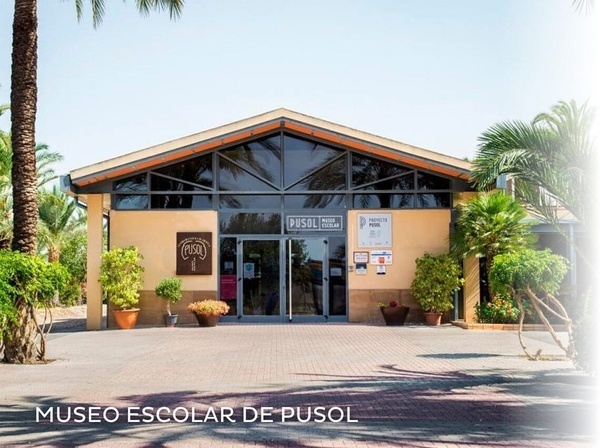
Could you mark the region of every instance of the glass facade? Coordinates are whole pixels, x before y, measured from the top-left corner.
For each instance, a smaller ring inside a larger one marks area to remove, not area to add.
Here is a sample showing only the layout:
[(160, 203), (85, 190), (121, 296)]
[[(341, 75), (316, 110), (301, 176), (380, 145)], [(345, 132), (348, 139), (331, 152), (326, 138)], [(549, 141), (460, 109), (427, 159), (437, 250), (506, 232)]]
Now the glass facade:
[[(240, 222), (251, 222), (257, 234), (268, 233), (267, 228), (279, 234), (282, 211), (292, 209), (381, 209), (452, 208), (452, 183), (450, 179), (360, 153), (330, 146), (286, 133), (280, 132), (275, 134), (114, 181), (112, 185), (113, 209), (124, 210), (164, 209), (223, 210), (220, 227), (224, 233), (237, 233)], [(237, 214), (231, 214), (230, 210), (238, 210)]]

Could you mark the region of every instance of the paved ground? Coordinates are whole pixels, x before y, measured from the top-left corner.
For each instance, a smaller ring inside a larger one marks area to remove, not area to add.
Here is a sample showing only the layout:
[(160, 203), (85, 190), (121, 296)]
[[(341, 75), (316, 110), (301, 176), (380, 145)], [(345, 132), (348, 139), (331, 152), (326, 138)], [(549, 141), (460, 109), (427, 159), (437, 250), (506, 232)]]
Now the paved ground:
[[(533, 362), (523, 359), (515, 332), (469, 331), (449, 326), (434, 328), (420, 326), (392, 327), (347, 324), (293, 325), (223, 325), (210, 329), (189, 327), (79, 332), (81, 321), (58, 325), (49, 343), (49, 357), (56, 361), (42, 366), (0, 365), (0, 445), (97, 446), (198, 446), (207, 447), (268, 446), (320, 447), (421, 446), (550, 446), (597, 446), (597, 388), (591, 380), (575, 371), (567, 361), (556, 360)], [(559, 354), (544, 333), (528, 332), (526, 341), (530, 349), (541, 347), (546, 354)], [(262, 408), (265, 422), (251, 421)], [(343, 418), (343, 422), (321, 421), (318, 406), (329, 421)], [(36, 408), (45, 413), (36, 423)]]

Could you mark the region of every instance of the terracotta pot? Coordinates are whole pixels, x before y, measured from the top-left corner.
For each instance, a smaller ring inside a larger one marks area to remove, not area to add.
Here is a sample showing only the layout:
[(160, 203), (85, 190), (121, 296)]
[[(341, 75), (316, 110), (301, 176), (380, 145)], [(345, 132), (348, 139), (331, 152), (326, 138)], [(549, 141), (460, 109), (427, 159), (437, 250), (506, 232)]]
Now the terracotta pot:
[(435, 326), (440, 325), (441, 321), (442, 313), (426, 312), (425, 314), (424, 312), (425, 318), (425, 322), (428, 326), (429, 325)]
[(220, 316), (216, 315), (209, 315), (194, 313), (200, 327), (215, 327), (217, 324)]
[(380, 309), (384, 319), (387, 326), (400, 326), (404, 325), (406, 319), (409, 311), (409, 307), (403, 306), (399, 306), (393, 307), (387, 306)]
[(132, 329), (136, 326), (138, 318), (139, 313), (139, 309), (130, 309), (126, 310), (113, 310), (113, 314), (118, 327), (121, 329)]

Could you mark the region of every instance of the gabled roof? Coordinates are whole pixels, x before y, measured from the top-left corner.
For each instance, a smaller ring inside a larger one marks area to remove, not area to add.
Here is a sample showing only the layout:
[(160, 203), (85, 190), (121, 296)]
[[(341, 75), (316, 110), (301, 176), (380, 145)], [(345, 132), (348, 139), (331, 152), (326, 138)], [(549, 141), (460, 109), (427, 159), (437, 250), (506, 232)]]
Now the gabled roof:
[(271, 133), (281, 129), (368, 154), (373, 154), (394, 161), (441, 174), (467, 180), (472, 164), (463, 160), (368, 133), (316, 118), (286, 109), (281, 108), (269, 112), (137, 151), (71, 171), (70, 176), (70, 184), (76, 187), (90, 186), (96, 183), (134, 173), (205, 152)]

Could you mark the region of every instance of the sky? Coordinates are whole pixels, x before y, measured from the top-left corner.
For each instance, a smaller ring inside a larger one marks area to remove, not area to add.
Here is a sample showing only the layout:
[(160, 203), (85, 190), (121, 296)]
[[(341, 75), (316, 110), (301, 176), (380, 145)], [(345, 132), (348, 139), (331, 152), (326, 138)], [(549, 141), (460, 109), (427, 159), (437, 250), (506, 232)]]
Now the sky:
[[(475, 156), (478, 136), (495, 123), (508, 120), (530, 120), (562, 99), (597, 104), (595, 85), (600, 78), (596, 42), (600, 42), (598, 14), (578, 13), (567, 0), (187, 0), (181, 20), (171, 21), (166, 13), (153, 13), (144, 19), (137, 14), (134, 1), (108, 1), (104, 22), (94, 30), (88, 1), (81, 22), (77, 22), (74, 1), (48, 0), (38, 1), (39, 32), (37, 140), (65, 156), (56, 169), (61, 173), (278, 108), (285, 108), (420, 147), (461, 158)], [(13, 1), (0, 0), (0, 104), (10, 103), (10, 63)], [(1, 130), (10, 130), (9, 116), (0, 117)]]

